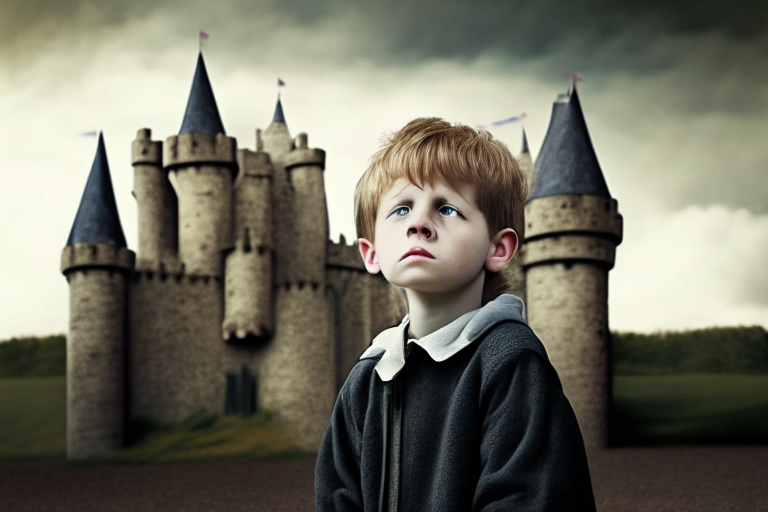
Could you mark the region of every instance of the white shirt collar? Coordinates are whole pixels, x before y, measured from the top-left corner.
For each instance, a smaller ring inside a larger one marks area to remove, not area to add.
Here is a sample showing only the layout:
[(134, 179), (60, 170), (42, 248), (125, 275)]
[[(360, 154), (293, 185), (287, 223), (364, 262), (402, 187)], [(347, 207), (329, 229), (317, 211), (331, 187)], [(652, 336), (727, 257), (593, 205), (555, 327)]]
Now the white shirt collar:
[[(422, 347), (435, 362), (441, 362), (451, 357), (480, 337), (497, 324), (509, 320), (527, 323), (524, 302), (516, 296), (505, 294), (490, 302), (481, 308), (468, 312), (447, 325), (420, 339), (408, 339), (406, 343), (415, 343)], [(384, 355), (374, 368), (383, 382), (394, 378), (405, 364), (404, 341), (408, 331), (409, 317), (407, 314), (399, 325), (382, 331), (373, 341), (370, 347), (360, 356), (360, 360)]]

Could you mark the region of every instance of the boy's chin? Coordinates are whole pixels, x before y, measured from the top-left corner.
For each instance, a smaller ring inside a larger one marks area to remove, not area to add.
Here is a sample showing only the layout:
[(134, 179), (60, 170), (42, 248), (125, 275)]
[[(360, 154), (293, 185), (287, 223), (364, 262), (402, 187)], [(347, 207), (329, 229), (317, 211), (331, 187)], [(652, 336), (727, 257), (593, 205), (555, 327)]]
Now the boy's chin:
[(471, 284), (465, 284), (461, 283), (455, 284), (442, 281), (440, 282), (427, 281), (423, 282), (412, 282), (401, 284), (392, 283), (408, 292), (421, 294), (440, 295), (452, 295), (467, 291), (471, 288)]

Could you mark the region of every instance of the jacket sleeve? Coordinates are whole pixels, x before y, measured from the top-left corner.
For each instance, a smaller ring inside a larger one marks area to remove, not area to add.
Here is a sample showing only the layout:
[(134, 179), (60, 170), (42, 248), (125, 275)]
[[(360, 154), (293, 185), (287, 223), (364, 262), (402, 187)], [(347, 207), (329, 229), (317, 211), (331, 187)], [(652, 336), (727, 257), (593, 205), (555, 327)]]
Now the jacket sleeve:
[(481, 413), (483, 417), (480, 454), (481, 458), (481, 472), (473, 503), (473, 510), (486, 512), (495, 511), (595, 511), (595, 506), (584, 445), (575, 415), (563, 392), (558, 378), (550, 363), (534, 350), (524, 350), (514, 358), (507, 358), (490, 371), (482, 387), (480, 402)]
[(349, 398), (349, 378), (342, 388), (337, 398), (332, 415), (318, 454), (315, 475), (315, 491), (316, 511), (341, 512), (363, 511), (363, 501), (361, 487), (360, 453), (362, 438)]

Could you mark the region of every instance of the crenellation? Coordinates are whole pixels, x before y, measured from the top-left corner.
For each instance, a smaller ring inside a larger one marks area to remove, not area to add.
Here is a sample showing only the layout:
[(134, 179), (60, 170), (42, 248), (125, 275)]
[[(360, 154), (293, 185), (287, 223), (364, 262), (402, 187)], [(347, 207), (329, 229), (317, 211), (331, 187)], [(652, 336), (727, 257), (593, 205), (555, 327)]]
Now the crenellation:
[(134, 166), (138, 164), (145, 164), (149, 165), (162, 166), (162, 149), (163, 145), (161, 141), (153, 141), (151, 138), (151, 129), (147, 128), (138, 129), (136, 138), (132, 143), (132, 163)]
[(321, 149), (311, 148), (297, 148), (289, 152), (284, 160), (286, 169), (291, 170), (297, 167), (304, 166), (313, 166), (317, 167), (321, 170), (324, 170), (325, 166), (325, 151)]
[(229, 137), (222, 133), (218, 133), (214, 136), (199, 132), (190, 132), (171, 136), (166, 139), (164, 157), (164, 167), (168, 169), (189, 165), (214, 164), (236, 170), (237, 166), (237, 160), (236, 156), (237, 148), (236, 139)]
[(619, 243), (622, 236), (622, 217), (618, 212), (618, 203), (614, 198), (593, 195), (561, 194), (538, 198), (528, 203), (525, 211), (526, 239), (531, 240), (553, 233), (581, 233), (605, 236)]
[(365, 272), (364, 264), (359, 252), (357, 241), (352, 244), (348, 245), (342, 235), (338, 243), (329, 240), (327, 244), (327, 254), (326, 267), (343, 268)]
[(135, 264), (135, 253), (124, 247), (117, 247), (111, 244), (82, 242), (71, 245), (65, 246), (62, 251), (60, 268), (62, 273), (66, 274), (72, 270), (92, 268), (118, 269), (125, 272), (131, 271)]

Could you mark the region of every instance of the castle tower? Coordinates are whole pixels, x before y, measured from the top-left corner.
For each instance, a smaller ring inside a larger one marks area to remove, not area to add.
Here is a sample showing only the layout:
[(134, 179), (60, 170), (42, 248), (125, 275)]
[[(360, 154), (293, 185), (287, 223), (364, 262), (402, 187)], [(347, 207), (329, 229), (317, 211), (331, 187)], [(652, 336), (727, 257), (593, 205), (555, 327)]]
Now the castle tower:
[(326, 248), (329, 228), (323, 172), (325, 167), (325, 153), (322, 149), (308, 148), (308, 138), (306, 133), (301, 133), (296, 138), (294, 148), (287, 156), (285, 166), (293, 194), (293, 243), (294, 250), (291, 256), (292, 264), (290, 279), (302, 286), (302, 283), (316, 287), (323, 287), (325, 280)]
[(222, 330), (223, 339), (238, 341), (254, 338), (267, 339), (274, 333), (273, 288), (273, 264), (274, 246), (272, 236), (273, 214), (272, 189), (273, 166), (268, 154), (262, 151), (252, 151), (248, 149), (239, 149), (238, 154), (239, 173), (234, 186), (234, 211), (235, 221), (234, 234), (235, 244), (233, 250), (227, 254), (225, 268), (225, 315)]
[(272, 121), (268, 128), (264, 131), (263, 140), (264, 150), (271, 154), (284, 154), (291, 150), (293, 145), (287, 125), (283, 110), (282, 104), (280, 98), (278, 97)]
[(575, 87), (570, 95), (565, 95), (554, 104), (550, 124), (535, 165), (536, 178), (530, 198), (525, 208), (526, 234), (524, 267), (526, 271), (528, 322), (543, 341), (552, 363), (558, 372), (565, 392), (576, 413), (587, 449), (604, 448), (607, 444), (607, 428), (610, 387), (608, 306), (608, 272), (614, 265), (615, 249), (622, 239), (622, 218), (618, 211), (617, 201), (611, 197), (594, 151), (584, 119)]
[(138, 247), (137, 270), (168, 272), (176, 269), (178, 242), (178, 203), (176, 194), (168, 178), (168, 171), (162, 167), (162, 142), (151, 140), (151, 130), (144, 128), (138, 130), (136, 139), (132, 142), (132, 162), (134, 169), (134, 189), (133, 194), (137, 201), (138, 217)]
[(524, 172), (529, 187), (529, 191), (532, 189), (534, 181), (533, 170), (533, 165), (526, 134), (524, 127), (522, 133), (522, 144), (521, 151), (517, 158)]
[(67, 456), (71, 459), (89, 458), (123, 446), (127, 411), (126, 400), (126, 328), (127, 276), (134, 267), (135, 254), (127, 248), (116, 205), (103, 138), (100, 133), (96, 154), (72, 228), (61, 258), (61, 269), (68, 281), (70, 290), (70, 321), (67, 339)]
[(257, 150), (263, 146), (263, 150), (269, 154), (273, 165), (273, 179), (272, 177), (274, 215), (273, 220), (273, 239), (275, 246), (275, 253), (281, 256), (275, 260), (274, 276), (275, 284), (279, 286), (288, 283), (291, 272), (291, 260), (287, 257), (295, 246), (292, 236), (294, 231), (293, 214), (293, 189), (288, 177), (288, 172), (286, 168), (286, 160), (294, 145), (286, 121), (281, 101), (278, 97), (272, 121), (264, 132), (257, 131)]
[(223, 269), (222, 251), (232, 247), (232, 194), (233, 182), (237, 169), (235, 139), (226, 136), (209, 80), (202, 55), (200, 53), (183, 122), (179, 134), (166, 139), (164, 159), (165, 169), (174, 173), (176, 190), (178, 198), (179, 242), (179, 255), (188, 275), (221, 277)]
[(331, 308), (326, 289), (326, 274), (328, 235), (328, 224), (324, 185), (325, 151), (308, 147), (306, 134), (300, 134), (295, 141), (291, 140), (279, 98), (273, 119), (263, 136), (264, 150), (270, 153), (274, 169), (273, 179), (274, 229), (276, 249), (275, 274), (275, 323), (279, 326), (271, 343), (272, 348), (266, 356), (260, 373), (259, 398), (265, 408), (276, 411), (285, 424), (290, 426), (295, 439), (305, 449), (314, 450), (318, 448), (330, 415), (335, 393), (335, 362), (330, 322)]

